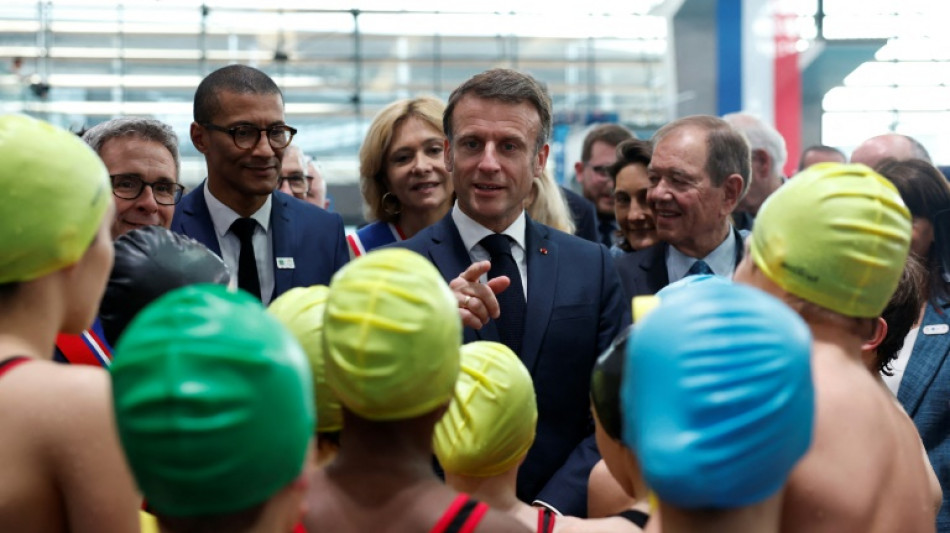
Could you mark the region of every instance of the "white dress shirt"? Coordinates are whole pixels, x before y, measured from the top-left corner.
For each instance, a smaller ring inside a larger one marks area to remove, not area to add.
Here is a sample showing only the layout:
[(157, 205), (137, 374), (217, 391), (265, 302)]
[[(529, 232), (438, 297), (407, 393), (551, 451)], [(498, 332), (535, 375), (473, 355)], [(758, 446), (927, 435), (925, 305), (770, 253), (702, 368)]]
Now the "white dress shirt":
[[(272, 195), (269, 195), (261, 208), (251, 216), (257, 223), (252, 239), (261, 290), (262, 301), (265, 306), (269, 303), (275, 289), (274, 265), (272, 237), (269, 224), (272, 207)], [(230, 229), (235, 220), (243, 217), (213, 196), (205, 182), (203, 191), (221, 251), (221, 257), (231, 273), (231, 286), (236, 288), (240, 251), (240, 240)]]
[[(495, 233), (491, 230), (483, 226), (461, 211), (456, 202), (452, 210), (452, 217), (465, 247), (468, 252), (472, 262), (490, 260), (490, 253), (479, 244), (483, 238)], [(513, 239), (514, 243), (511, 249), (513, 258), (518, 266), (525, 298), (527, 300), (527, 290), (528, 286), (526, 256), (526, 218), (523, 210), (518, 218), (501, 233)], [(479, 280), (484, 283), (487, 279), (487, 273)]]

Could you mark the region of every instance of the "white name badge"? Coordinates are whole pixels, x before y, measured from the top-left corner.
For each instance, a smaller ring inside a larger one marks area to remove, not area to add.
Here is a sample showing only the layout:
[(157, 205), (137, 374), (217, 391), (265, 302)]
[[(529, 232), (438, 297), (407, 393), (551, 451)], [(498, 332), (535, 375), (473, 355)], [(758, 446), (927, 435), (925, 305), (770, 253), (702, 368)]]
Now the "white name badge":
[(947, 334), (950, 330), (950, 325), (944, 324), (933, 324), (924, 326), (923, 331), (924, 335), (942, 335)]
[(294, 257), (276, 257), (276, 264), (278, 269), (295, 269)]

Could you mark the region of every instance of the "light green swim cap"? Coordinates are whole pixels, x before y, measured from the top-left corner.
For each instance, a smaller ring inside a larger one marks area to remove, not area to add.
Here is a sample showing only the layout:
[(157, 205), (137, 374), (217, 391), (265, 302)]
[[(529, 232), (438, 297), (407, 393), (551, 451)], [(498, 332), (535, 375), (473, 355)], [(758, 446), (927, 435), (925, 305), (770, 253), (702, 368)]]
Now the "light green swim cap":
[(447, 403), (451, 397), (459, 371), (459, 349), (461, 342), (461, 323), (456, 299), (435, 267), (419, 254), (405, 249), (384, 249), (371, 252), (349, 263), (335, 274), (331, 282), (325, 317), (326, 369), (327, 381), (345, 408), (363, 418), (378, 421), (402, 420), (426, 414)]
[(0, 120), (0, 187), (4, 204), (0, 212), (0, 242), (4, 248), (0, 256), (0, 284), (33, 280), (75, 263), (81, 258), (92, 242), (112, 201), (108, 172), (97, 154), (76, 135), (45, 122), (23, 115), (1, 115)]
[(437, 425), (434, 434), (434, 451), (445, 472), (476, 477), (487, 477), (501, 474), (518, 465), (534, 442), (537, 419), (537, 409), (534, 388), (530, 374), (517, 356), (503, 344), (487, 341), (476, 341), (461, 347), (461, 371), (449, 409)]
[(317, 432), (334, 432), (342, 429), (342, 413), (340, 403), (328, 385), (326, 378), (323, 335), (324, 313), (329, 290), (325, 285), (315, 285), (310, 287), (298, 287), (284, 293), (270, 304), (268, 311), (281, 321), (296, 338), (303, 348), (309, 361), (315, 392), (314, 401), (319, 417)]
[(850, 317), (867, 318), (879, 316), (896, 288), (907, 258), (911, 237), (911, 221), (910, 214), (895, 187), (887, 180), (862, 164), (822, 163), (811, 167), (791, 179), (768, 198), (759, 211), (750, 241), (750, 252), (757, 266), (782, 289), (805, 300)]
[(202, 516), (240, 511), (266, 501), (302, 473), (315, 421), (310, 373), (304, 353), (292, 335), (251, 296), (216, 285), (193, 285), (167, 293), (140, 312), (121, 336), (111, 368), (114, 407), (119, 435), (133, 474), (150, 507), (160, 514), (183, 517)]

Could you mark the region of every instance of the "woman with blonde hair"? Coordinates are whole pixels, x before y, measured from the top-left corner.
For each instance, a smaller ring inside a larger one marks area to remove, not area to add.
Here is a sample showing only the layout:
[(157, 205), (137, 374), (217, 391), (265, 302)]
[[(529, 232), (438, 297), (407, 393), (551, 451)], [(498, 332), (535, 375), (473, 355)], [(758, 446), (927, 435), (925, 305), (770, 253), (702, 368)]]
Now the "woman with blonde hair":
[(554, 228), (569, 234), (574, 234), (575, 225), (567, 204), (560, 187), (556, 184), (545, 168), (539, 177), (533, 179), (531, 194), (528, 198), (525, 208), (532, 220)]
[(367, 133), (360, 151), (360, 187), (364, 202), (364, 215), (370, 223), (347, 238), (352, 258), (360, 256), (377, 247), (407, 239), (445, 216), (452, 204), (454, 189), (443, 158), (445, 136), (442, 125), (443, 103), (432, 96), (398, 100), (384, 108), (374, 119)]

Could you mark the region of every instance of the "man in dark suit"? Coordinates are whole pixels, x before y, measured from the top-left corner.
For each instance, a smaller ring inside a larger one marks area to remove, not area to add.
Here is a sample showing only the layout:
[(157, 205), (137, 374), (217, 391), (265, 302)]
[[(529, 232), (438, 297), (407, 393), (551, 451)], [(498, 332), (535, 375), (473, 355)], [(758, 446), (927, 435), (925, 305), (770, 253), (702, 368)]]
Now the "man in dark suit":
[(533, 178), (540, 175), (548, 157), (551, 122), (550, 99), (539, 84), (529, 76), (507, 69), (493, 69), (474, 76), (452, 93), (444, 115), (446, 167), (451, 171), (458, 202), (445, 218), (400, 245), (424, 255), (434, 263), (456, 293), (465, 326), (464, 341), (485, 340), (502, 341), (515, 351), (530, 371), (535, 384), (539, 412), (537, 438), (519, 472), (518, 494), (521, 499), (545, 504), (567, 514), (586, 516), (587, 478), (598, 457), (589, 410), (589, 378), (595, 360), (619, 332), (625, 315), (616, 274), (606, 247), (538, 224), (525, 215), (523, 205), (531, 190)]
[(743, 254), (742, 234), (731, 225), (730, 214), (747, 190), (750, 176), (750, 151), (746, 139), (724, 120), (713, 116), (697, 115), (679, 119), (664, 126), (653, 136), (654, 152), (648, 171), (650, 182), (648, 201), (653, 209), (660, 243), (617, 258), (616, 264), (628, 303), (633, 296), (655, 293), (668, 284), (692, 274), (714, 274), (730, 278)]
[(583, 196), (596, 210), (598, 240), (610, 248), (620, 240), (614, 207), (614, 181), (608, 172), (609, 167), (617, 161), (616, 147), (622, 142), (635, 137), (631, 131), (621, 125), (605, 123), (593, 126), (583, 140), (581, 159), (575, 163), (576, 180), (581, 185)]
[(292, 287), (327, 284), (333, 274), (348, 258), (341, 218), (276, 190), (280, 174), (282, 157), (296, 130), (285, 124), (282, 94), (274, 82), (264, 73), (244, 65), (230, 65), (209, 74), (200, 84), (195, 94), (194, 117), (190, 132), (193, 145), (205, 156), (208, 174), (206, 181), (183, 198), (176, 208), (171, 229), (198, 240), (222, 257), (240, 287), (267, 303)]

